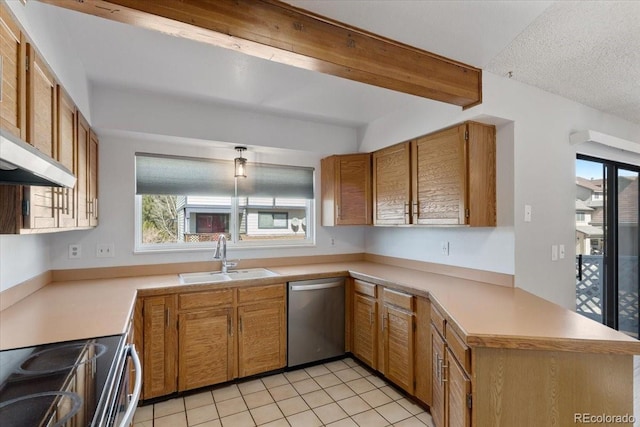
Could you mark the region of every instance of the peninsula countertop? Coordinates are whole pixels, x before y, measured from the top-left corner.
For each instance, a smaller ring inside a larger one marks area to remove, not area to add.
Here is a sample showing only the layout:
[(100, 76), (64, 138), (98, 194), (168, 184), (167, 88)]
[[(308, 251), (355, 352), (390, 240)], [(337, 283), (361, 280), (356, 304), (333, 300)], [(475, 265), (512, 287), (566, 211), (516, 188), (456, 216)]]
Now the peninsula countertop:
[(52, 282), (0, 313), (0, 350), (63, 341), (119, 334), (126, 332), (137, 296), (201, 291), (226, 287), (266, 284), (333, 276), (349, 276), (428, 298), (440, 309), (465, 339), (469, 347), (496, 347), (559, 350), (598, 353), (640, 354), (640, 342), (628, 336), (518, 288), (503, 286), (368, 261), (355, 261), (340, 263), (311, 264), (268, 268), (280, 275), (275, 277), (198, 285), (181, 285), (177, 274)]

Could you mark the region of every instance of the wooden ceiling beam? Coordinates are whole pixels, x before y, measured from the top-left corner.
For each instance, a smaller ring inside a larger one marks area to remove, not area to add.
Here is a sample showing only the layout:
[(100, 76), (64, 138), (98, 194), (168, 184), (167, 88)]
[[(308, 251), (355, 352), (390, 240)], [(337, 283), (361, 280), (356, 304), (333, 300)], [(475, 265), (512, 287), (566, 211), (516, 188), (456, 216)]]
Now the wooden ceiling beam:
[(345, 78), (360, 82), (468, 108), (482, 102), (482, 79), (481, 70), (306, 11), (276, 0), (40, 0), (46, 3), (210, 44), (281, 63)]

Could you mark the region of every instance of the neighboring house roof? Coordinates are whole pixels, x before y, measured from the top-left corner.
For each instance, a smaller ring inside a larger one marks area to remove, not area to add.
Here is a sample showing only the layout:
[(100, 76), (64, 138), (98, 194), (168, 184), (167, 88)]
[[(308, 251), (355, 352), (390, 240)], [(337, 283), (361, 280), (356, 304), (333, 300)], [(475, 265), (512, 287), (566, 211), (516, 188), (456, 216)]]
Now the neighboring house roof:
[(585, 226), (576, 226), (576, 231), (586, 235), (586, 236), (593, 237), (599, 237), (603, 236), (603, 232), (602, 228), (588, 225), (583, 225)]
[(603, 180), (601, 179), (588, 179), (581, 177), (576, 177), (576, 184), (591, 190), (594, 192), (600, 192), (600, 194), (603, 190)]
[(588, 204), (584, 203), (586, 202), (579, 199), (576, 199), (575, 206), (576, 211), (593, 211), (594, 209), (586, 205)]

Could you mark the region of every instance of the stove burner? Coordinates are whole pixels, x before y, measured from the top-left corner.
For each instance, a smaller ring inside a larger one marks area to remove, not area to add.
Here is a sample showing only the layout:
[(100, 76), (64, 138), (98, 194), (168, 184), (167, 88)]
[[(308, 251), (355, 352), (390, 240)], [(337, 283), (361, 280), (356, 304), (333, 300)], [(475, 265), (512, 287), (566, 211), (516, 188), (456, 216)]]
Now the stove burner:
[(0, 403), (0, 417), (3, 421), (3, 425), (8, 427), (13, 426), (32, 425), (27, 423), (26, 417), (37, 415), (41, 412), (38, 409), (50, 407), (57, 397), (61, 399), (69, 399), (71, 405), (67, 413), (62, 416), (52, 427), (61, 427), (75, 415), (81, 409), (82, 403), (82, 398), (78, 395), (74, 393), (61, 391), (47, 392), (37, 393), (19, 397)]
[(42, 374), (49, 374), (70, 369), (76, 366), (78, 357), (86, 345), (95, 348), (95, 354), (91, 357), (81, 361), (80, 364), (88, 363), (96, 359), (102, 355), (107, 351), (107, 347), (103, 344), (95, 343), (88, 344), (82, 343), (71, 343), (73, 344), (60, 345), (39, 351), (30, 355), (14, 372), (27, 375)]

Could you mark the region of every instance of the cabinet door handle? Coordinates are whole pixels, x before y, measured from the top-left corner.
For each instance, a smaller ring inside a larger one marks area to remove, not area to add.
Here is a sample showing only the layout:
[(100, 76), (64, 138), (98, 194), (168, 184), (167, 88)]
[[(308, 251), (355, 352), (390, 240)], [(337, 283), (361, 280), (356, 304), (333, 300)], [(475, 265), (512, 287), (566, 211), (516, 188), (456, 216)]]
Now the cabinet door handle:
[[(449, 364), (447, 363), (442, 363), (441, 366), (442, 371), (441, 374), (441, 379), (442, 383), (447, 382), (448, 380), (448, 375), (445, 375), (447, 372)], [(444, 362), (444, 359), (442, 359), (442, 362)]]
[(337, 213), (337, 219), (341, 219), (341, 212), (340, 205), (338, 204), (336, 205)]
[(170, 323), (170, 312), (169, 308), (165, 308), (165, 324), (167, 328), (169, 327)]
[(388, 316), (385, 314), (383, 314), (382, 325), (382, 330), (384, 331), (386, 327), (386, 324), (388, 320)]
[(233, 322), (232, 317), (229, 313), (228, 318), (228, 332), (229, 336), (233, 336)]
[(436, 353), (436, 378), (439, 384), (442, 384), (441, 371), (441, 360), (439, 354)]
[(418, 201), (414, 201), (413, 204), (413, 216), (414, 220), (418, 219), (419, 215), (419, 203)]

